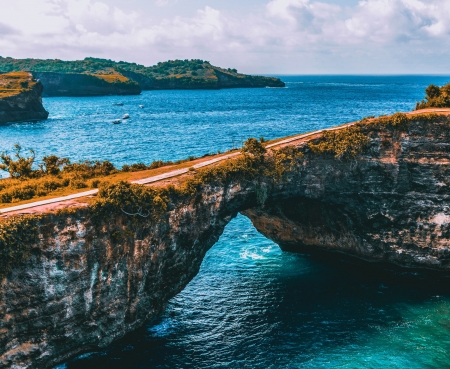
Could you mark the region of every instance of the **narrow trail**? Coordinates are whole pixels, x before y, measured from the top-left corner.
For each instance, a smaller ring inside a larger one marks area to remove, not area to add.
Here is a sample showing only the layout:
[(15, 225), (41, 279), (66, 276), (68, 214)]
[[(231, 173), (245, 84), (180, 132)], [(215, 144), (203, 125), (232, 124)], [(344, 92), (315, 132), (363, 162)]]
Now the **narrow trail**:
[[(178, 169), (161, 174), (130, 182), (132, 183), (139, 184), (149, 184), (165, 180), (185, 174), (189, 172), (190, 168), (198, 169), (209, 166), (228, 159), (241, 155), (239, 151), (231, 154), (224, 155), (198, 163), (189, 168)], [(11, 213), (33, 208), (70, 201), (72, 200), (95, 195), (98, 193), (98, 189), (95, 189), (70, 195), (43, 200), (16, 206), (0, 209), (0, 214)], [(267, 145), (266, 148), (271, 148), (281, 146), (295, 142), (302, 141), (311, 137), (322, 133), (326, 131), (333, 131), (348, 127), (358, 123), (358, 120), (335, 127), (323, 129), (295, 136)], [(427, 113), (450, 114), (450, 108), (442, 108), (440, 109), (425, 109), (417, 111), (407, 112), (406, 115), (413, 115)]]

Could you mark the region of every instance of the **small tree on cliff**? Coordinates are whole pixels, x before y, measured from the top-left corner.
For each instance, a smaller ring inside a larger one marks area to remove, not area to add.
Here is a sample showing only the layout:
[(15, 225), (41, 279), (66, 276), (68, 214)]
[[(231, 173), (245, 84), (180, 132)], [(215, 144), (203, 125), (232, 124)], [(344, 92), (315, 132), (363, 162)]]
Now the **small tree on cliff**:
[(262, 143), (255, 138), (248, 138), (244, 143), (244, 144), (241, 150), (241, 154), (248, 155), (260, 160), (263, 160), (266, 150)]
[(35, 159), (35, 154), (34, 150), (29, 149), (30, 156), (26, 157), (21, 155), (22, 147), (18, 144), (14, 144), (14, 152), (13, 156), (7, 155), (4, 151), (0, 156), (0, 170), (8, 171), (12, 178), (28, 178), (32, 177), (33, 173), (32, 167)]
[(42, 172), (48, 175), (57, 175), (61, 172), (61, 168), (66, 165), (70, 164), (70, 160), (67, 158), (61, 158), (55, 155), (49, 155), (51, 156), (46, 156), (42, 158), (42, 162), (44, 163), (39, 165)]

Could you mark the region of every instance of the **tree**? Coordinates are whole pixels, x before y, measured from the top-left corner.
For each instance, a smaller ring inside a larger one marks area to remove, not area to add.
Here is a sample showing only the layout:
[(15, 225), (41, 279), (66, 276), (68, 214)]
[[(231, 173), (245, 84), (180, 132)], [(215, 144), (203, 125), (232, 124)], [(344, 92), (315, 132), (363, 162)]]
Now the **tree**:
[(40, 167), (42, 172), (48, 175), (58, 175), (61, 171), (61, 167), (65, 165), (70, 164), (70, 160), (67, 158), (59, 158), (58, 156), (54, 155), (49, 155), (51, 156), (46, 156), (42, 158), (42, 162), (44, 163), (40, 165)]
[(12, 157), (4, 152), (0, 155), (0, 170), (7, 171), (12, 178), (18, 178), (22, 177), (27, 178), (32, 177), (33, 173), (32, 167), (35, 159), (35, 154), (34, 150), (29, 149), (30, 157), (25, 157), (21, 155), (22, 147), (18, 144), (14, 144), (14, 153), (13, 157)]
[(259, 142), (256, 138), (250, 138), (245, 141), (241, 151), (244, 155), (249, 155), (261, 160), (262, 160), (266, 152), (266, 150), (262, 144), (263, 143)]
[(426, 99), (429, 100), (439, 97), (441, 93), (440, 89), (438, 86), (431, 84), (426, 88)]

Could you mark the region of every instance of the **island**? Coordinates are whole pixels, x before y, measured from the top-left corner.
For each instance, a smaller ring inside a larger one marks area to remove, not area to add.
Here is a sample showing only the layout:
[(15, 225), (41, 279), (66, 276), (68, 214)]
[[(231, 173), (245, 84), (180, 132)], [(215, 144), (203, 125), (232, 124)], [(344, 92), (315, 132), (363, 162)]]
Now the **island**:
[(8, 57), (0, 57), (0, 72), (28, 71), (41, 81), (44, 87), (43, 96), (90, 96), (139, 94), (143, 90), (186, 89), (258, 88), (265, 87), (286, 87), (284, 83), (279, 78), (239, 74), (236, 69), (215, 67), (207, 61), (198, 59), (190, 60), (171, 60), (148, 67), (142, 65), (122, 61), (116, 62), (111, 60), (87, 57), (83, 60), (67, 61), (56, 59), (16, 59)]
[(34, 78), (32, 74), (24, 72), (11, 72), (13, 73), (0, 74), (0, 123), (48, 119), (49, 113), (43, 108), (41, 95), (43, 90), (43, 85)]

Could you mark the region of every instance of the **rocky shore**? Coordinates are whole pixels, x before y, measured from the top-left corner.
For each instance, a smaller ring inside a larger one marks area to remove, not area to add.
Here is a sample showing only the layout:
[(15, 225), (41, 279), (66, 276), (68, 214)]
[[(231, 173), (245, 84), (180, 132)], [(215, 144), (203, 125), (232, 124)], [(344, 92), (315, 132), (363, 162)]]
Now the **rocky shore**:
[(0, 74), (0, 123), (10, 122), (38, 120), (47, 119), (49, 113), (43, 108), (41, 96), (43, 91), (42, 83), (33, 78), (30, 73), (22, 72), (14, 72), (12, 73)]

